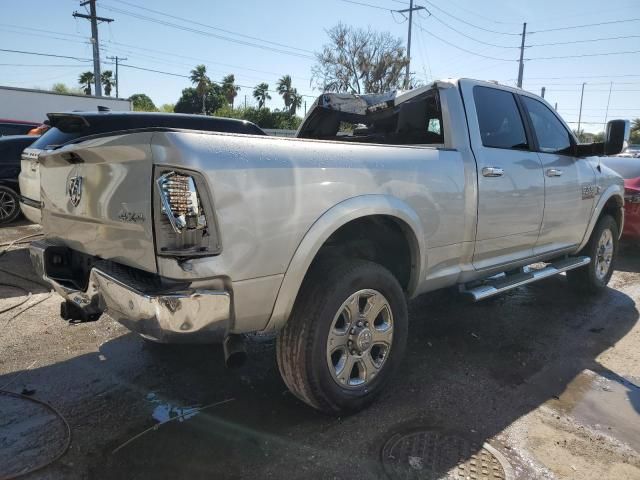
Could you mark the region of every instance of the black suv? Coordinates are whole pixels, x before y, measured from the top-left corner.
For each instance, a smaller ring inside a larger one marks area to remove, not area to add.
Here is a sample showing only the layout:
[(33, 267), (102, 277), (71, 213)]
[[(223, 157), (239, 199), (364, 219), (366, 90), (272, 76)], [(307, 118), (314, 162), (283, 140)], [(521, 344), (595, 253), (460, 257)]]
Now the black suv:
[(22, 151), (33, 143), (39, 137), (24, 135), (15, 135), (11, 136), (0, 137), (0, 224), (6, 224), (16, 219), (20, 215), (19, 198), (18, 176), (20, 172), (20, 160)]

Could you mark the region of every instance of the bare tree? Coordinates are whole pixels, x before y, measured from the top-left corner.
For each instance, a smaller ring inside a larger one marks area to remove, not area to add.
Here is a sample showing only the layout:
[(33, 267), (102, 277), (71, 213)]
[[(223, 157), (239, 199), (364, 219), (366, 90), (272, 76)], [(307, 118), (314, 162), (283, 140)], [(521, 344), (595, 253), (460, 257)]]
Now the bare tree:
[(403, 43), (399, 38), (395, 38), (387, 32), (377, 32), (370, 29), (357, 29), (341, 24), (339, 24), (327, 31), (330, 40), (316, 56), (317, 63), (312, 69), (313, 79), (317, 87), (326, 91), (360, 93), (378, 93), (401, 88), (403, 78), (403, 73), (408, 61)]

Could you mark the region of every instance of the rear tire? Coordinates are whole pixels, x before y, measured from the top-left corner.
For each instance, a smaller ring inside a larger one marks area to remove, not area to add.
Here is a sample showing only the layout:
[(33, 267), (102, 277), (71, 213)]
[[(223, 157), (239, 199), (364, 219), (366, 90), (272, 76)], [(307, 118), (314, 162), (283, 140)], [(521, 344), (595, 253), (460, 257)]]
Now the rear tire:
[(380, 393), (400, 363), (405, 349), (408, 325), (406, 300), (402, 289), (396, 278), (386, 269), (378, 264), (361, 259), (323, 260), (309, 273), (302, 286), (290, 317), (277, 339), (277, 361), (282, 378), (292, 393), (309, 405), (326, 413), (339, 414), (356, 412), (368, 406)]
[(589, 256), (592, 261), (584, 267), (567, 272), (567, 277), (573, 289), (579, 292), (593, 294), (602, 291), (608, 283), (613, 273), (618, 249), (619, 228), (614, 218), (608, 215), (604, 215), (598, 221), (587, 244), (579, 254)]
[(19, 198), (17, 193), (11, 188), (4, 185), (0, 185), (0, 224), (7, 224), (12, 222), (17, 219), (21, 212), (19, 204)]

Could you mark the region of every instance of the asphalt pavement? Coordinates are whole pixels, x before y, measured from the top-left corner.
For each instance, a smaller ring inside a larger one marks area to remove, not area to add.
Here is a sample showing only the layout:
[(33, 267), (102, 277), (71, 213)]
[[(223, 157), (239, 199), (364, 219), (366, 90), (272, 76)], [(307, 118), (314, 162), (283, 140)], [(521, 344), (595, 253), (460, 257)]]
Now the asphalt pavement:
[[(493, 451), (507, 467), (503, 473), (478, 478), (640, 479), (640, 249), (626, 248), (608, 289), (596, 298), (572, 294), (563, 275), (520, 288), (492, 300), (469, 305), (452, 289), (422, 296), (410, 302), (410, 328), (407, 353), (401, 369), (378, 401), (366, 411), (344, 418), (329, 417), (313, 411), (289, 393), (280, 378), (275, 361), (273, 336), (250, 337), (248, 364), (237, 370), (225, 370), (222, 350), (219, 346), (152, 345), (105, 316), (93, 323), (69, 324), (59, 318), (60, 299), (37, 279), (31, 267), (26, 244), (18, 244), (0, 257), (0, 390), (18, 395), (0, 394), (0, 478), (44, 464), (44, 468), (27, 475), (26, 479), (136, 479), (157, 478), (222, 479), (267, 478), (282, 479), (443, 478), (460, 463), (475, 466), (473, 452)], [(0, 230), (0, 252), (9, 241), (38, 232), (38, 227), (24, 223)]]

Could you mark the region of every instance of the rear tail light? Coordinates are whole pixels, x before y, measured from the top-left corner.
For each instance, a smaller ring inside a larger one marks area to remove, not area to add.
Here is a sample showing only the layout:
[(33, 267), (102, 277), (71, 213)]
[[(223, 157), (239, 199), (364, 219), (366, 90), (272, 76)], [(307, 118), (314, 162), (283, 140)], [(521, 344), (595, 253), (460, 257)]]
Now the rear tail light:
[(198, 173), (173, 170), (158, 171), (156, 179), (156, 188), (154, 206), (154, 222), (156, 234), (156, 249), (158, 254), (162, 255), (189, 256), (210, 255), (219, 253), (220, 249), (212, 202), (204, 179)]
[(169, 172), (160, 176), (156, 182), (159, 188), (162, 210), (175, 232), (179, 234), (185, 230), (202, 229), (206, 228), (206, 218), (203, 212), (200, 199), (192, 177), (174, 172)]

